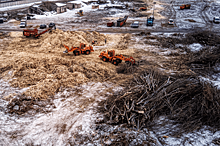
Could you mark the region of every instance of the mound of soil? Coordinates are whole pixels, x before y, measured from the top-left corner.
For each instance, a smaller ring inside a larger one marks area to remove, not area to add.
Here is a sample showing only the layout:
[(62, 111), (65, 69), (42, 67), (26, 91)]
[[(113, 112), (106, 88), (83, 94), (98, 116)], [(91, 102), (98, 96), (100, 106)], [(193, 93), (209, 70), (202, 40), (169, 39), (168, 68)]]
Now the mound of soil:
[[(23, 88), (28, 87), (30, 88), (24, 92), (25, 96), (34, 98), (35, 99), (46, 99), (51, 96), (52, 96), (62, 88), (74, 88), (74, 87), (89, 81), (100, 82), (113, 79), (111, 78), (119, 78), (118, 83), (122, 80), (127, 77), (122, 75), (117, 74), (116, 70), (114, 65), (110, 63), (106, 63), (99, 59), (98, 54), (99, 56), (100, 51), (93, 52), (89, 55), (85, 55), (75, 56), (71, 53), (70, 55), (61, 53), (65, 50), (63, 44), (64, 44), (70, 47), (73, 46), (78, 47), (80, 43), (84, 43), (90, 46), (93, 39), (99, 42), (95, 45), (105, 45), (105, 39), (110, 40), (106, 35), (95, 32), (90, 33), (78, 31), (74, 32), (70, 31), (65, 32), (61, 30), (57, 30), (50, 33), (43, 34), (39, 39), (30, 38), (26, 38), (20, 33), (16, 32), (12, 32), (10, 35), (13, 39), (7, 48), (7, 49), (2, 52), (2, 63), (0, 66), (0, 72), (3, 77), (7, 75), (9, 71), (13, 71), (10, 78), (9, 77), (11, 86)], [(125, 35), (120, 37), (117, 41), (120, 41), (119, 45), (117, 42), (113, 46), (118, 50), (123, 50), (127, 48), (126, 44), (127, 44), (126, 40), (131, 36), (129, 35)]]

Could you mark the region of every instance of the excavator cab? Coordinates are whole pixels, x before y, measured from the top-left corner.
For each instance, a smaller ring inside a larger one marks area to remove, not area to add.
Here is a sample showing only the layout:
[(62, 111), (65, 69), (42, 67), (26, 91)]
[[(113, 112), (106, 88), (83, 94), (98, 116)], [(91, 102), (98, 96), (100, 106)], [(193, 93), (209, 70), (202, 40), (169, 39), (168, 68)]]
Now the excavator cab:
[(113, 53), (116, 53), (112, 50), (110, 51), (108, 51), (108, 55), (111, 57), (112, 57), (116, 54)]

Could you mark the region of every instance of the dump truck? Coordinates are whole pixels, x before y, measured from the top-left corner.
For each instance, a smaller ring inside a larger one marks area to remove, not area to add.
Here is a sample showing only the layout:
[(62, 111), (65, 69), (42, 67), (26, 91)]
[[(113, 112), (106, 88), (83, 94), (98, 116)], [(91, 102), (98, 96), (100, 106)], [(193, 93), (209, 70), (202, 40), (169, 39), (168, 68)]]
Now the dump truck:
[(146, 27), (147, 26), (153, 26), (154, 17), (148, 17), (150, 18), (147, 17)]
[(121, 26), (125, 25), (126, 21), (128, 17), (128, 16), (123, 17), (125, 18), (119, 18), (117, 21), (117, 27), (123, 27)]
[(91, 52), (95, 52), (94, 51), (92, 46), (88, 46), (87, 48), (86, 44), (82, 43), (80, 43), (80, 47), (73, 47), (73, 45), (71, 49), (69, 49), (69, 47), (63, 44), (63, 46), (67, 49), (62, 53), (66, 53), (73, 52), (74, 55), (77, 56), (81, 54), (86, 54), (87, 55), (91, 53)]
[(190, 9), (191, 5), (192, 4), (182, 4), (180, 7), (181, 10), (186, 9)]
[[(47, 32), (52, 30), (53, 27), (49, 27), (49, 28), (45, 30), (42, 32), (38, 33), (38, 29), (32, 29), (34, 30), (27, 29), (23, 30), (23, 35), (27, 37), (33, 37), (37, 38), (41, 35)], [(56, 29), (55, 25), (54, 24), (54, 29)]]
[(108, 22), (107, 25), (107, 27), (110, 27), (115, 26), (115, 23), (113, 22)]
[(78, 10), (80, 11), (74, 14), (78, 14), (79, 16), (83, 16), (83, 10)]
[(105, 62), (110, 62), (115, 65), (117, 65), (123, 61), (121, 60), (124, 60), (126, 64), (130, 66), (130, 65), (134, 65), (135, 63), (135, 59), (131, 56), (128, 58), (127, 58), (122, 55), (115, 55), (115, 50), (106, 50), (108, 51), (104, 51), (100, 53), (99, 58), (100, 58)]

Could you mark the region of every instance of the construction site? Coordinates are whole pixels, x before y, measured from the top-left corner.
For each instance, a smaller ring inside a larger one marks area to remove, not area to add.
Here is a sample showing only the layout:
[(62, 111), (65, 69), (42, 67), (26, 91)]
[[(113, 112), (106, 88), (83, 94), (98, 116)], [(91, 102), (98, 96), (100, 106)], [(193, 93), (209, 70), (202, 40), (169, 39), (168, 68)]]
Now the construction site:
[(141, 1), (121, 0), (116, 1), (112, 0), (79, 0), (75, 1), (32, 1), (28, 2), (0, 1), (0, 145), (7, 146), (18, 146), (22, 145), (33, 146), (79, 146), (83, 145), (96, 146), (137, 146), (141, 145), (152, 146), (207, 146), (215, 146), (220, 145), (220, 65), (219, 61), (220, 53), (220, 1), (173, 1), (163, 0), (157, 1), (145, 0)]

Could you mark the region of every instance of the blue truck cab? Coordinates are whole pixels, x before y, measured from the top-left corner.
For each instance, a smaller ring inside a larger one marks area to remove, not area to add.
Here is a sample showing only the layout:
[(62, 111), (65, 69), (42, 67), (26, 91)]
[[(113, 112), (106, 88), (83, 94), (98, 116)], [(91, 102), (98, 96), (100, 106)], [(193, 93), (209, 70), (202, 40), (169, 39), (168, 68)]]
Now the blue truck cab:
[(150, 16), (152, 17), (147, 18), (147, 22), (146, 25), (149, 26), (153, 26), (154, 17)]

